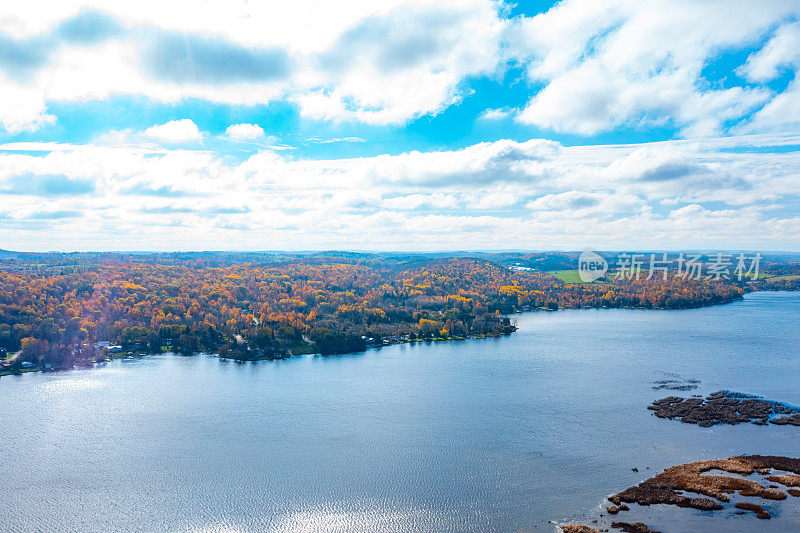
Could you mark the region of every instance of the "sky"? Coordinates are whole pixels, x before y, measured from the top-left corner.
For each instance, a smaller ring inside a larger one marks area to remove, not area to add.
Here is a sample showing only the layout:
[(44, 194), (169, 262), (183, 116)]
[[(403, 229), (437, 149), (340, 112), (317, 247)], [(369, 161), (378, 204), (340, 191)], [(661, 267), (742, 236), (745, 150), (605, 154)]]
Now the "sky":
[(149, 250), (467, 250), (636, 249), (659, 250), (731, 249), (800, 251), (800, 1), (570, 0), (560, 1), (420, 0), (259, 2), (248, 0), (101, 2), (30, 0), (0, 5), (0, 249), (35, 251)]

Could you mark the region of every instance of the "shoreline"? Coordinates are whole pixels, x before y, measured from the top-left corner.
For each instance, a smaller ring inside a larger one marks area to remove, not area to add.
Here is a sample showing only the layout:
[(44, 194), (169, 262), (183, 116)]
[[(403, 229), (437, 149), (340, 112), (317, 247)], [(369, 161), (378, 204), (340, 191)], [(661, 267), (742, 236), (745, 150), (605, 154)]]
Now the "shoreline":
[[(164, 350), (160, 352), (146, 352), (131, 350), (124, 353), (109, 354), (108, 359), (89, 361), (87, 365), (74, 365), (68, 368), (43, 368), (39, 366), (34, 367), (0, 371), (0, 377), (35, 372), (59, 372), (80, 369), (90, 369), (97, 365), (120, 359), (145, 357), (149, 355), (168, 354), (191, 356), (203, 353), (208, 353), (220, 359), (231, 361), (245, 362), (285, 360), (303, 355), (313, 355), (325, 357), (331, 356), (364, 353), (368, 350), (402, 344), (410, 344), (446, 342), (454, 342), (468, 340), (477, 340), (491, 338), (499, 338), (511, 335), (517, 331), (517, 326), (513, 325), (514, 330), (507, 333), (491, 333), (443, 338), (439, 337), (423, 339), (416, 338), (386, 339), (380, 344), (368, 344), (364, 350), (331, 354), (322, 354), (316, 351), (301, 351), (293, 352), (290, 347), (288, 355), (251, 358), (248, 359), (222, 356), (217, 353), (203, 352), (196, 352), (189, 354), (180, 354), (172, 350)], [(689, 307), (670, 308), (662, 307), (632, 307), (628, 306), (614, 307), (561, 307), (554, 309), (542, 307), (523, 309), (502, 316), (510, 319), (515, 315), (541, 312), (552, 313), (560, 311), (574, 311), (618, 309), (636, 311), (680, 311), (700, 309), (729, 304), (744, 300), (744, 295), (759, 292), (784, 292), (791, 293), (797, 291), (773, 291), (753, 290), (731, 300)]]

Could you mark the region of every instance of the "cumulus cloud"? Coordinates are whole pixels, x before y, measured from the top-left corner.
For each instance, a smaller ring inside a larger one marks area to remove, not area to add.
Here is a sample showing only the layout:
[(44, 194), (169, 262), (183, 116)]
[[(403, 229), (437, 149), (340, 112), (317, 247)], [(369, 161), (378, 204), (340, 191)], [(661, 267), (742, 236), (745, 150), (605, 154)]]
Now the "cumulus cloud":
[[(796, 1), (740, 2), (564, 0), (539, 16), (510, 16), (510, 3), (493, 0), (398, 0), (326, 3), (304, 0), (288, 3), (212, 0), (192, 6), (154, 1), (97, 3), (80, 0), (52, 3), (33, 1), (0, 7), (0, 130), (31, 140), (31, 132), (58, 122), (52, 110), (70, 103), (121, 98), (147, 103), (212, 102), (231, 107), (231, 117), (249, 117), (236, 106), (295, 105), (303, 127), (306, 119), (332, 121), (321, 129), (329, 138), (298, 136), (296, 152), (276, 144), (253, 119), (237, 118), (221, 136), (202, 132), (190, 116), (141, 130), (124, 124), (84, 145), (26, 142), (0, 145), (0, 226), (7, 241), (53, 248), (51, 227), (70, 242), (115, 248), (144, 239), (156, 246), (239, 247), (393, 247), (498, 247), (497, 235), (513, 235), (515, 246), (537, 247), (646, 242), (796, 247), (800, 226), (795, 214), (800, 136), (788, 133), (800, 127), (800, 10)], [(388, 154), (342, 158), (336, 143), (378, 141), (347, 153), (373, 153), (392, 126), (463, 103), (458, 116), (477, 116), (482, 130), (512, 120), (561, 133), (591, 135), (628, 128), (675, 130), (686, 140), (635, 145), (567, 146), (546, 139), (490, 140), (458, 148), (423, 151), (406, 148)], [(504, 88), (491, 93), (481, 114), (472, 95), (488, 80)], [(306, 159), (302, 151), (322, 153), (322, 143), (333, 159)], [(704, 238), (691, 231), (692, 219), (709, 225)], [(349, 120), (382, 127), (353, 130)], [(220, 146), (237, 154), (212, 152)]]
[(597, 206), (599, 203), (600, 195), (593, 193), (588, 193), (581, 191), (568, 191), (568, 192), (546, 195), (529, 202), (526, 206), (531, 209), (544, 210), (565, 210), (567, 209), (574, 210)]
[(370, 158), (328, 160), (311, 160), (289, 161), (272, 151), (264, 151), (250, 158), (237, 169), (248, 181), (268, 187), (289, 182), (295, 187), (319, 189), (364, 186), (378, 186), (399, 189), (414, 187), (442, 188), (463, 186), (468, 187), (501, 183), (523, 183), (538, 179), (544, 170), (543, 163), (552, 159), (559, 153), (560, 145), (551, 141), (535, 139), (520, 143), (509, 140), (481, 143), (460, 150), (427, 152), (412, 151), (398, 155), (381, 155)]
[[(467, 92), (462, 83), (466, 77), (494, 73), (502, 61), (499, 51), (506, 22), (501, 15), (502, 6), (490, 0), (454, 0), (434, 5), (424, 1), (390, 0), (381, 3), (345, 2), (332, 7), (309, 0), (280, 5), (214, 1), (187, 10), (150, 1), (137, 3), (136, 10), (122, 2), (104, 2), (102, 14), (89, 3), (78, 0), (54, 7), (0, 9), (0, 63), (12, 79), (26, 75), (27, 106), (0, 110), (0, 124), (9, 131), (31, 130), (48, 121), (47, 101), (83, 101), (127, 94), (140, 95), (156, 101), (174, 101), (188, 97), (239, 105), (265, 104), (279, 97), (297, 102), (304, 116), (335, 121), (356, 120), (374, 124), (401, 123), (425, 114), (436, 113), (459, 100)], [(14, 83), (0, 79), (0, 93), (14, 90)]]
[(779, 27), (764, 47), (749, 57), (745, 65), (739, 68), (739, 72), (752, 82), (766, 82), (775, 79), (785, 69), (794, 71), (794, 78), (784, 91), (774, 96), (772, 100), (755, 114), (752, 120), (739, 126), (735, 131), (749, 133), (771, 131), (786, 131), (800, 127), (800, 46), (800, 23), (796, 22)]
[(35, 131), (42, 126), (55, 122), (56, 117), (48, 113), (44, 94), (38, 91), (32, 90), (7, 78), (0, 72), (0, 126), (10, 133), (14, 133)]
[(234, 140), (253, 140), (265, 138), (265, 133), (262, 127), (255, 124), (236, 124), (230, 126), (226, 129), (225, 136)]
[(143, 132), (143, 136), (152, 139), (169, 143), (182, 143), (202, 140), (202, 135), (197, 126), (191, 119), (180, 119), (171, 121), (164, 124), (153, 126), (147, 129)]
[(784, 92), (776, 96), (763, 108), (756, 113), (751, 121), (735, 129), (738, 132), (744, 132), (785, 131), (800, 126), (800, 79), (795, 78)]
[[(632, 244), (654, 247), (709, 247), (792, 249), (799, 245), (800, 221), (791, 207), (797, 198), (796, 176), (800, 173), (800, 152), (784, 150), (786, 143), (799, 143), (798, 138), (761, 136), (629, 145), (563, 147), (549, 140), (482, 142), (460, 150), (419, 152), (333, 160), (308, 160), (265, 149), (240, 162), (207, 151), (123, 146), (44, 144), (38, 153), (27, 143), (0, 146), (0, 204), (11, 209), (2, 225), (6, 247), (133, 248), (143, 237), (155, 247), (168, 248), (234, 248), (299, 248), (454, 249), (511, 247), (535, 248), (628, 247)], [(18, 191), (21, 183), (30, 183), (26, 195)]]
[(800, 23), (788, 23), (778, 28), (770, 39), (760, 50), (748, 57), (747, 62), (736, 70), (750, 81), (755, 82), (762, 82), (769, 81), (778, 76), (782, 67), (797, 67), (800, 62)]
[[(796, 2), (747, 3), (691, 2), (593, 2), (589, 0), (565, 0), (543, 15), (519, 20), (510, 31), (511, 48), (527, 67), (530, 80), (544, 85), (517, 117), (519, 121), (557, 131), (591, 135), (621, 127), (668, 125), (682, 129), (685, 136), (694, 137), (712, 136), (723, 131), (728, 122), (740, 120), (769, 101), (773, 95), (769, 88), (741, 86), (725, 88), (704, 79), (704, 67), (723, 51), (750, 46), (775, 25), (787, 23), (800, 12)], [(778, 36), (782, 38), (773, 48), (790, 46), (791, 37)], [(748, 72), (769, 71), (764, 59), (760, 68), (753, 64)]]
[(649, 207), (643, 199), (635, 195), (618, 192), (599, 192), (583, 190), (572, 190), (564, 192), (545, 195), (528, 202), (525, 207), (534, 211), (534, 216), (540, 220), (578, 220), (590, 217), (594, 223), (603, 220), (617, 220), (631, 215), (649, 211)]
[(372, 124), (398, 123), (427, 113), (435, 113), (460, 100), (463, 93), (458, 86), (466, 77), (494, 73), (500, 63), (500, 46), (506, 22), (499, 17), (497, 5), (489, 2), (463, 1), (436, 4), (412, 3), (363, 19), (347, 28), (327, 50), (312, 60), (314, 76), (322, 86), (294, 96), (303, 114), (313, 118), (336, 120), (353, 119)]
[[(526, 69), (531, 97), (523, 109), (491, 108), (479, 118), (492, 121), (513, 116), (521, 122), (560, 132), (591, 135), (621, 127), (672, 126), (688, 137), (712, 136), (738, 124), (741, 131), (777, 130), (796, 124), (797, 83), (778, 93), (765, 84), (784, 69), (797, 70), (798, 3), (780, 0), (760, 3), (680, 0), (675, 2), (565, 0), (539, 16), (509, 18), (509, 3), (486, 0), (339, 2), (335, 6), (308, 0), (279, 4), (213, 0), (187, 9), (150, 0), (132, 4), (120, 1), (104, 2), (101, 12), (93, 2), (78, 0), (53, 4), (37, 0), (0, 9), (0, 127), (9, 132), (30, 131), (53, 122), (48, 104), (134, 95), (165, 103), (191, 98), (236, 105), (263, 105), (279, 99), (296, 103), (303, 117), (339, 122), (354, 121), (377, 125), (400, 124), (424, 115), (437, 114), (470, 94), (469, 80), (482, 77), (501, 78), (510, 66)], [(766, 37), (767, 42), (737, 71), (749, 80), (748, 84), (706, 78), (705, 68), (723, 54), (756, 46)]]

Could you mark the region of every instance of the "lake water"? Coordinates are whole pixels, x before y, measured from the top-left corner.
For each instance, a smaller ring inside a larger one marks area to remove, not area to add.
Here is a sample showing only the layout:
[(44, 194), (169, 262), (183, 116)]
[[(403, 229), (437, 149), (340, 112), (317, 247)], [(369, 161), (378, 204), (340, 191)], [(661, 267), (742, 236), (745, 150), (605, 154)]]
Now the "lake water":
[[(682, 395), (730, 389), (800, 405), (800, 293), (755, 293), (734, 304), (682, 311), (588, 310), (516, 315), (520, 331), (502, 339), (394, 346), (355, 355), (326, 357), (306, 356), (283, 361), (236, 364), (205, 355), (186, 357), (166, 354), (80, 371), (0, 377), (0, 530), (7, 531), (409, 531), (554, 531), (553, 522), (598, 518), (604, 498), (677, 463), (751, 453), (800, 456), (800, 428), (745, 425), (704, 428), (656, 418), (645, 407), (655, 399), (676, 393), (653, 390), (651, 382), (677, 376), (701, 381), (699, 389)], [(797, 531), (800, 527), (800, 497), (767, 506), (775, 518), (766, 522), (724, 510), (714, 514), (654, 505), (639, 516), (675, 531)]]

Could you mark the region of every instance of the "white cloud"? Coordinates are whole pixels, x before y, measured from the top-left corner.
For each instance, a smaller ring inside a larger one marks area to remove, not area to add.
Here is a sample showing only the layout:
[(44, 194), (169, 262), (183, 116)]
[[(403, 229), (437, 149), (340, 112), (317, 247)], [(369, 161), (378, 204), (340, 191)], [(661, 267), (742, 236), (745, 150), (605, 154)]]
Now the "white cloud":
[(458, 200), (455, 195), (451, 195), (439, 193), (429, 194), (421, 194), (420, 193), (402, 196), (396, 196), (385, 199), (382, 203), (382, 206), (389, 209), (402, 210), (409, 210), (418, 209), (424, 207), (442, 209), (452, 209), (458, 207)]
[(143, 132), (143, 136), (152, 139), (168, 143), (183, 143), (202, 140), (202, 135), (197, 126), (191, 119), (180, 119), (171, 121), (164, 124), (150, 127)]
[(507, 118), (512, 114), (512, 110), (508, 108), (501, 108), (497, 109), (487, 109), (479, 115), (479, 119), (484, 120), (501, 120)]
[[(0, 108), (0, 125), (11, 132), (34, 127), (47, 119), (45, 103), (53, 101), (83, 101), (129, 94), (169, 103), (188, 97), (237, 105), (266, 104), (279, 97), (297, 101), (304, 116), (330, 120), (356, 120), (373, 124), (401, 123), (425, 114), (436, 113), (457, 101), (465, 94), (461, 83), (466, 77), (494, 73), (499, 65), (502, 33), (508, 23), (499, 16), (501, 5), (489, 0), (450, 0), (434, 4), (420, 0), (355, 1), (332, 4), (310, 0), (279, 4), (213, 0), (191, 8), (147, 0), (133, 5), (120, 1), (104, 2), (100, 13), (90, 1), (59, 2), (57, 6), (35, 0), (23, 6), (0, 6), (0, 31), (12, 35), (12, 47), (28, 50), (36, 60), (23, 65), (28, 73), (24, 106)], [(68, 32), (63, 29), (82, 17), (93, 17), (86, 30)], [(16, 90), (12, 82), (0, 78), (0, 94)]]
[[(0, 146), (0, 205), (14, 206), (0, 222), (0, 237), (8, 248), (139, 249), (143, 241), (153, 248), (250, 248), (311, 248), (408, 249), (638, 247), (800, 249), (800, 220), (795, 209), (800, 152), (786, 151), (787, 145), (800, 145), (798, 137), (758, 136), (630, 145), (564, 147), (547, 140), (483, 142), (460, 150), (407, 153), (335, 160), (308, 160), (266, 149), (240, 163), (208, 151), (123, 145), (65, 145), (21, 143)], [(19, 183), (35, 184), (35, 190), (20, 191)]]
[(595, 2), (591, 0), (565, 0), (546, 13), (530, 18), (520, 19), (510, 31), (511, 51), (527, 63), (530, 79), (546, 85), (517, 116), (518, 121), (558, 131), (591, 135), (621, 127), (668, 124), (681, 128), (685, 136), (711, 136), (724, 130), (728, 121), (739, 120), (768, 101), (773, 94), (765, 87), (721, 87), (703, 81), (703, 68), (722, 52), (754, 44), (769, 29), (800, 13), (797, 2), (735, 3), (680, 1), (648, 1)]
[(0, 126), (10, 133), (16, 133), (24, 131), (34, 131), (44, 125), (53, 123), (57, 117), (47, 113), (45, 100), (43, 94), (20, 85), (9, 80), (0, 74)]
[(236, 140), (248, 140), (263, 139), (265, 135), (263, 128), (255, 124), (237, 124), (227, 127), (225, 134), (228, 138)]
[(738, 132), (745, 133), (772, 131), (790, 131), (800, 127), (800, 78), (796, 77), (790, 84), (784, 92), (775, 96), (769, 103), (756, 113), (750, 122), (734, 130)]
[(763, 82), (771, 80), (778, 76), (781, 67), (797, 67), (800, 62), (800, 23), (790, 23), (779, 27), (771, 38), (762, 49), (750, 56), (745, 65), (736, 70), (752, 82)]
[(548, 211), (555, 210), (574, 210), (597, 206), (602, 195), (595, 193), (574, 190), (561, 193), (551, 194), (546, 195), (529, 202), (526, 206), (531, 209)]
[(514, 188), (507, 186), (476, 194), (468, 195), (469, 199), (466, 204), (466, 208), (481, 210), (493, 210), (511, 207), (520, 202), (521, 198), (519, 195), (510, 191)]
[[(796, 1), (744, 2), (672, 0), (597, 2), (593, 0), (564, 0), (540, 16), (507, 18), (508, 2), (489, 0), (405, 0), (330, 2), (303, 0), (288, 3), (209, 0), (187, 10), (184, 5), (147, 0), (133, 4), (119, 0), (98, 3), (81, 0), (55, 3), (33, 0), (22, 5), (5, 3), (0, 8), (0, 36), (7, 35), (11, 59), (0, 65), (0, 127), (10, 132), (33, 130), (55, 119), (46, 109), (50, 102), (83, 102), (125, 95), (141, 96), (160, 103), (190, 98), (235, 105), (264, 105), (281, 98), (297, 103), (304, 118), (334, 121), (357, 121), (374, 125), (401, 124), (420, 116), (438, 113), (470, 94), (469, 79), (482, 76), (501, 77), (510, 65), (522, 64), (534, 86), (543, 86), (519, 112), (505, 108), (485, 110), (482, 120), (498, 120), (513, 116), (520, 122), (560, 132), (590, 135), (623, 127), (675, 126), (687, 137), (716, 135), (757, 111), (753, 124), (741, 124), (738, 131), (775, 131), (798, 125), (798, 83), (778, 95), (764, 84), (785, 68), (797, 70), (799, 8)], [(704, 78), (706, 67), (726, 52), (756, 45), (767, 35), (771, 40), (739, 70), (753, 85), (740, 87)]]
[(513, 183), (518, 185), (537, 179), (544, 163), (553, 159), (559, 153), (560, 147), (556, 142), (534, 139), (522, 143), (506, 140), (476, 144), (460, 150), (429, 152), (413, 151), (398, 155), (383, 155), (367, 158), (328, 160), (286, 160), (273, 151), (264, 151), (248, 159), (237, 169), (246, 180), (266, 186), (289, 183), (295, 188), (332, 189), (369, 186), (390, 187), (394, 190), (418, 187), (436, 188), (486, 186), (498, 183)]
[(622, 192), (597, 192), (589, 190), (571, 190), (565, 192), (545, 195), (528, 202), (526, 207), (534, 211), (534, 216), (541, 220), (555, 220), (591, 218), (593, 225), (603, 220), (614, 220), (623, 217), (648, 212), (650, 209), (642, 198), (635, 195)]

